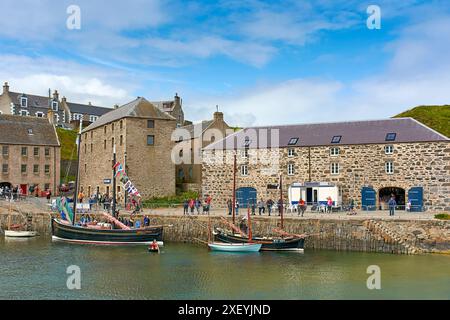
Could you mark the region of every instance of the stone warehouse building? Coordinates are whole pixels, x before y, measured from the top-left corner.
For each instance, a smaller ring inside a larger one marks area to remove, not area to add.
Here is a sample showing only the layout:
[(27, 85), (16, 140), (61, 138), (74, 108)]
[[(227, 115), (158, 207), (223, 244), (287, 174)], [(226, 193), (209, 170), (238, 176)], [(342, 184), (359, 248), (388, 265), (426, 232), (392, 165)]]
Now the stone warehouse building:
[(7, 82), (5, 82), (3, 86), (3, 91), (0, 97), (0, 114), (7, 114), (23, 116), (27, 116), (41, 118), (47, 118), (50, 110), (54, 123), (62, 123), (67, 121), (64, 111), (61, 107), (59, 99), (59, 93), (55, 90), (51, 96), (50, 91), (48, 97), (24, 93), (12, 92)]
[[(92, 194), (96, 192), (112, 194), (112, 167), (113, 147), (116, 146), (116, 156), (118, 161), (126, 165), (125, 170), (130, 179), (139, 191), (143, 198), (167, 196), (175, 194), (175, 165), (171, 159), (171, 151), (175, 143), (171, 140), (171, 136), (177, 125), (176, 118), (162, 111), (144, 98), (139, 97), (134, 100), (103, 115), (95, 122), (82, 131), (82, 138), (80, 154), (80, 188), (87, 194)], [(117, 181), (117, 190), (118, 200), (122, 201), (125, 195), (122, 184)]]
[(224, 120), (224, 114), (218, 111), (213, 113), (213, 119), (203, 121), (199, 123), (187, 125), (179, 128), (180, 136), (175, 151), (178, 155), (181, 163), (177, 164), (176, 169), (176, 173), (177, 187), (184, 191), (189, 190), (201, 192), (202, 178), (202, 149), (212, 142), (222, 139), (234, 131)]
[(9, 115), (0, 115), (0, 147), (1, 151), (0, 160), (0, 186), (14, 187), (18, 186), (23, 194), (29, 194), (30, 187), (43, 191), (48, 189), (51, 190), (53, 195), (57, 194), (60, 177), (60, 143), (54, 127), (47, 119), (42, 119)]
[(449, 139), (412, 118), (399, 118), (385, 120), (293, 125), (248, 128), (240, 131), (206, 147), (203, 156), (203, 194), (211, 194), (217, 205), (224, 207), (226, 200), (232, 198), (234, 153), (237, 155), (237, 193), (242, 205), (257, 199), (271, 199), (275, 201), (279, 200), (279, 190), (275, 189), (279, 181), (279, 175), (283, 176), (284, 196), (288, 200), (288, 188), (296, 184), (305, 189), (306, 202), (318, 202), (317, 191), (322, 185), (338, 186), (340, 202), (348, 203), (352, 198), (358, 207), (369, 209), (383, 208), (387, 199), (394, 194), (400, 206), (411, 200), (416, 209), (450, 210), (450, 148)]

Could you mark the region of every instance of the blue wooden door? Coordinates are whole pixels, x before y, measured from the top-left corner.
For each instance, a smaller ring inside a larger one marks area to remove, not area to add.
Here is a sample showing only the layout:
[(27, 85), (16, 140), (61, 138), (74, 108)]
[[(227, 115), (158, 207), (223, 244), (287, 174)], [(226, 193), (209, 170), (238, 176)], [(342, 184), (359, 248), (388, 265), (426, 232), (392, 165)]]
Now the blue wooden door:
[(362, 210), (367, 211), (372, 211), (376, 210), (376, 193), (374, 189), (369, 187), (363, 187), (361, 192), (362, 194)]
[(408, 199), (411, 203), (411, 212), (419, 212), (423, 211), (423, 188), (421, 187), (412, 187), (408, 192)]
[(240, 208), (246, 208), (253, 203), (256, 204), (257, 198), (257, 193), (256, 189), (249, 187), (243, 187), (236, 190), (236, 199), (239, 203)]

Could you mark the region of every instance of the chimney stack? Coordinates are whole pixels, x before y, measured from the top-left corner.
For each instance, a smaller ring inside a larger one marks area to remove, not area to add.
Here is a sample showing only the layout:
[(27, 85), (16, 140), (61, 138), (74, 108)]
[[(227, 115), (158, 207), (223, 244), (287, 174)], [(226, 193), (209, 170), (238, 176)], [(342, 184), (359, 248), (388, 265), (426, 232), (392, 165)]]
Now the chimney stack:
[(66, 101), (67, 101), (65, 96), (63, 96), (62, 101), (62, 102), (66, 103)]
[(5, 82), (3, 86), (3, 94), (8, 93), (9, 93), (9, 87), (8, 82)]
[(59, 100), (59, 94), (57, 90), (55, 90), (53, 94), (53, 99), (55, 100)]
[(47, 117), (49, 122), (50, 123), (54, 125), (54, 114), (55, 114), (53, 110), (50, 108), (47, 113)]
[(218, 105), (216, 105), (216, 109), (217, 111), (215, 112), (214, 113), (214, 121), (224, 121), (224, 115), (223, 113), (218, 111), (219, 110)]
[(175, 93), (175, 95), (174, 99), (175, 105), (177, 105), (181, 106), (182, 102), (180, 97), (179, 97), (177, 93)]
[(118, 103), (117, 105), (116, 103), (114, 106), (114, 109), (118, 109), (119, 107)]

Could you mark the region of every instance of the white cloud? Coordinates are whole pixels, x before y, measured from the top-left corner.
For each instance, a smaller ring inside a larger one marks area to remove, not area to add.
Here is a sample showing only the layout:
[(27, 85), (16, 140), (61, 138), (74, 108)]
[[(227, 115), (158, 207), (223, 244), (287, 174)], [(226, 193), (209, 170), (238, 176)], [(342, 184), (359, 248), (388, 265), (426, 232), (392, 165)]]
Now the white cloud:
[(111, 107), (116, 103), (124, 103), (132, 99), (130, 92), (134, 89), (132, 85), (127, 83), (125, 74), (121, 74), (110, 70), (106, 71), (90, 66), (86, 66), (61, 60), (46, 58), (33, 58), (21, 56), (3, 55), (0, 58), (0, 79), (9, 82), (11, 91), (22, 92), (47, 96), (49, 87), (51, 90), (57, 89), (61, 95), (67, 97), (69, 101), (86, 103), (90, 101), (95, 104), (107, 107)]

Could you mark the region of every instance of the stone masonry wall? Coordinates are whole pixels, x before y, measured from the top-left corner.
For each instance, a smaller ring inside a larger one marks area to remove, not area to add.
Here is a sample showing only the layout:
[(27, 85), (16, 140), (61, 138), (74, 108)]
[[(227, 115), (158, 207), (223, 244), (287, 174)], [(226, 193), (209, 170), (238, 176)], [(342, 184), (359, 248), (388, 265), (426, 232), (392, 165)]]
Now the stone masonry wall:
[[(147, 128), (147, 119), (135, 118), (125, 118), (95, 129), (83, 134), (82, 147), (80, 157), (80, 185), (86, 193), (95, 193), (97, 186), (102, 194), (112, 190), (112, 184), (104, 184), (104, 179), (112, 179), (112, 163), (113, 139), (116, 146), (116, 160), (123, 164), (125, 159), (125, 152), (127, 153), (126, 164), (126, 172), (130, 179), (144, 198), (173, 195), (175, 191), (175, 166), (171, 160), (171, 150), (174, 143), (170, 140), (171, 134), (175, 127), (175, 121), (160, 120), (154, 119), (155, 128)], [(122, 202), (125, 196), (122, 184), (117, 180), (118, 191), (117, 195), (118, 203)], [(154, 146), (147, 146), (147, 135), (155, 135)]]
[[(385, 144), (339, 146), (339, 155), (335, 156), (330, 155), (330, 146), (312, 147), (294, 147), (294, 156), (288, 157), (288, 148), (273, 149), (249, 150), (249, 158), (242, 157), (242, 150), (238, 151), (237, 162), (236, 188), (245, 187), (252, 187), (256, 189), (258, 198), (278, 200), (279, 196), (279, 190), (267, 190), (267, 184), (278, 184), (279, 174), (283, 174), (284, 196), (287, 200), (287, 187), (294, 182), (332, 182), (341, 187), (343, 202), (353, 199), (361, 205), (361, 187), (366, 186), (372, 186), (376, 192), (385, 187), (396, 187), (403, 188), (406, 194), (411, 187), (422, 186), (424, 190), (424, 203), (430, 210), (437, 210), (450, 211), (450, 144), (446, 142), (431, 142), (429, 143), (404, 143), (394, 144), (394, 153), (390, 155), (384, 153)], [(203, 156), (203, 194), (211, 194), (214, 200), (214, 205), (224, 208), (227, 199), (232, 197), (233, 175), (233, 151), (205, 150)], [(394, 161), (394, 173), (388, 175), (385, 171), (385, 161)], [(340, 163), (340, 174), (331, 174), (330, 163)], [(243, 176), (240, 172), (240, 167), (243, 163), (248, 165), (248, 176)], [(294, 164), (294, 175), (287, 175), (287, 169), (289, 163)], [(227, 159), (217, 163), (213, 159)]]

